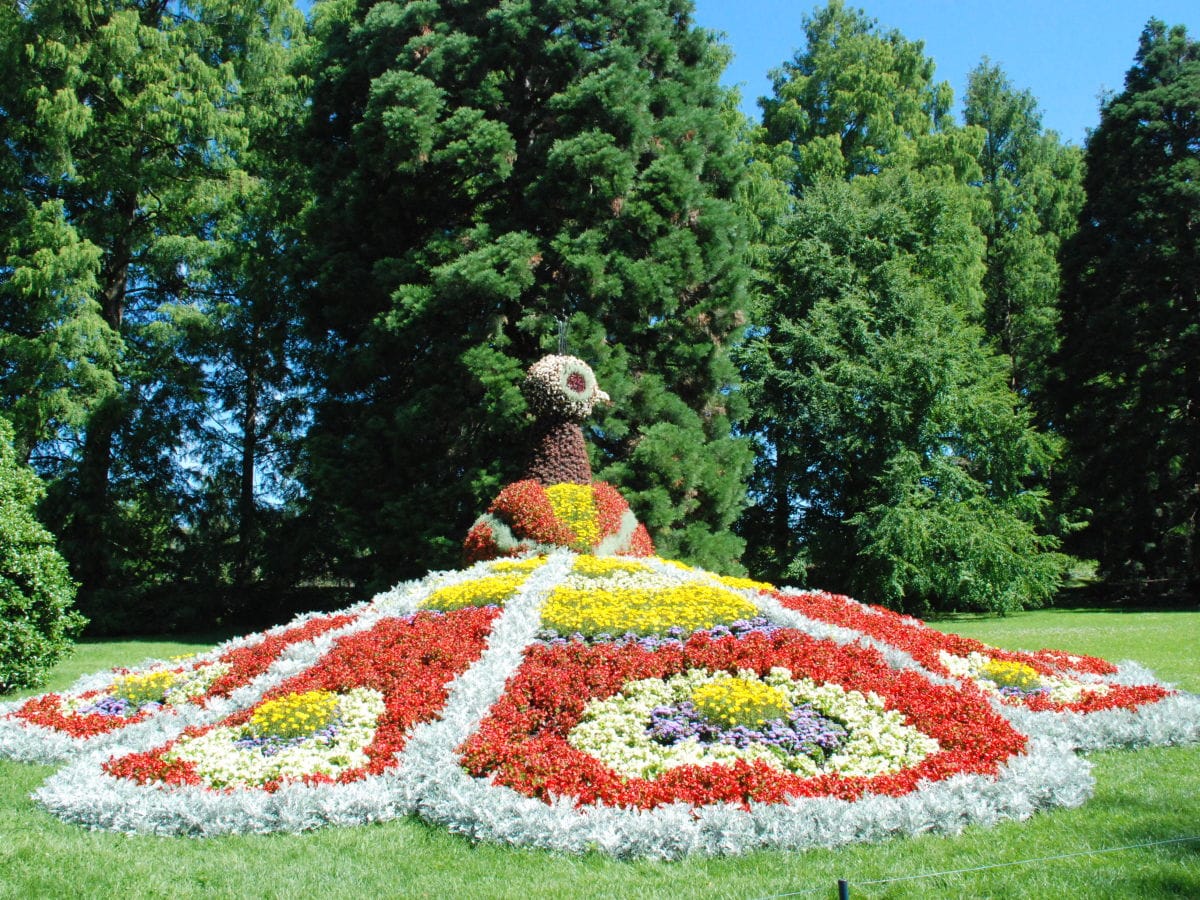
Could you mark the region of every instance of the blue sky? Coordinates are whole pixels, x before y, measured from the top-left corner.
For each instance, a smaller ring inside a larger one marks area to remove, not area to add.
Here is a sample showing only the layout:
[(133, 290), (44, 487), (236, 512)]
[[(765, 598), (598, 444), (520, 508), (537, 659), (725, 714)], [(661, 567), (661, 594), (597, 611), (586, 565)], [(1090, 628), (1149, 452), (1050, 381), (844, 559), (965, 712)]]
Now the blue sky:
[[(1044, 127), (1057, 131), (1063, 139), (1082, 146), (1087, 130), (1098, 124), (1099, 95), (1104, 91), (1119, 91), (1136, 52), (1141, 30), (1151, 17), (1186, 26), (1191, 39), (1200, 39), (1200, 3), (1195, 0), (944, 0), (851, 0), (847, 5), (860, 7), (883, 28), (896, 28), (909, 40), (924, 40), (926, 53), (937, 65), (936, 78), (951, 82), (955, 96), (955, 112), (960, 116), (967, 74), (985, 55), (1002, 66), (1017, 89), (1029, 89), (1042, 107)], [(741, 88), (744, 110), (758, 120), (756, 99), (771, 92), (767, 73), (792, 57), (803, 43), (802, 18), (821, 4), (813, 0), (695, 0), (697, 24), (723, 33), (735, 56), (722, 82)]]

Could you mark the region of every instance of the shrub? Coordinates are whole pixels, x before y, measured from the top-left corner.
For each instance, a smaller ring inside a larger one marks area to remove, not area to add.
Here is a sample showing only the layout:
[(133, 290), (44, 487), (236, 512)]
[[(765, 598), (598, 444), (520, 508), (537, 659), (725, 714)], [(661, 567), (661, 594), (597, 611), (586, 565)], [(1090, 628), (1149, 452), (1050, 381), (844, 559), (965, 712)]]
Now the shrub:
[(66, 562), (57, 552), (52, 535), (35, 519), (34, 510), (44, 491), (36, 475), (16, 459), (12, 443), (13, 431), (9, 423), (0, 417), (0, 694), (44, 683), (47, 672), (68, 650), (87, 620), (72, 608), (77, 585), (71, 579)]

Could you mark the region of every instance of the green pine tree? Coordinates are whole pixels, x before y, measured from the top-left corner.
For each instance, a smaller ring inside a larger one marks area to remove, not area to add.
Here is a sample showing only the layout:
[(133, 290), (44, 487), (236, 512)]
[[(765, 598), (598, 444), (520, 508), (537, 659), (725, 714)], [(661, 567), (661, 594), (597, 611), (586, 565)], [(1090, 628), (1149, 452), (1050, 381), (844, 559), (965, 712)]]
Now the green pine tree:
[[(46, 508), (83, 589), (80, 600), (120, 625), (140, 624), (145, 618), (134, 602), (139, 591), (174, 580), (187, 535), (183, 526), (197, 490), (185, 463), (206, 415), (207, 361), (193, 352), (193, 336), (205, 327), (221, 220), (249, 187), (243, 161), (256, 108), (271, 106), (256, 90), (267, 83), (260, 74), (304, 20), (288, 0), (245, 3), (238, 0), (35, 0), (5, 6), (0, 101), (6, 124), (0, 240), (16, 255), (0, 284), (5, 347), (16, 347), (18, 364), (0, 370), (1, 396), (18, 424), (22, 452), (31, 447), (40, 470), (54, 478)], [(45, 379), (32, 370), (44, 364)]]
[(718, 568), (734, 567), (742, 545), (729, 529), (743, 502), (750, 450), (731, 433), (742, 407), (727, 349), (744, 323), (746, 225), (735, 200), (747, 163), (735, 142), (736, 114), (718, 79), (727, 54), (691, 21), (691, 4), (680, 0), (611, 0), (509, 5), (332, 1), (315, 7), (314, 96), (309, 132), (316, 202), (309, 221), (311, 294), (305, 312), (311, 335), (324, 341), (313, 367), (325, 376), (307, 448), (305, 477), (316, 524), (339, 542), (347, 573), (380, 582), (456, 561), (465, 529), (523, 462), (526, 415), (518, 387), (524, 367), (557, 347), (557, 320), (569, 321), (567, 350), (590, 362), (613, 401), (589, 426), (596, 475), (620, 486), (665, 553)]
[(1033, 430), (1028, 412), (1006, 383), (1007, 361), (990, 347), (984, 335), (984, 240), (976, 224), (981, 130), (954, 128), (944, 114), (950, 98), (917, 45), (833, 1), (807, 22), (807, 45), (777, 79), (774, 99), (764, 100), (763, 154), (793, 187), (792, 209), (768, 229), (763, 307), (744, 353), (746, 391), (754, 412), (748, 424), (761, 446), (752, 484), (755, 503), (741, 521), (755, 571), (793, 583), (808, 583), (908, 609), (950, 608), (1006, 611), (1041, 602), (1056, 591), (1066, 560), (1038, 527), (1046, 503), (1035, 477), (1053, 458), (1054, 444)]
[(1043, 400), (1050, 358), (1057, 348), (1059, 276), (1058, 252), (1064, 239), (1074, 231), (1079, 208), (1083, 202), (1081, 152), (1073, 146), (1063, 146), (1055, 133), (1043, 131), (1038, 103), (1029, 92), (1016, 90), (1000, 67), (985, 60), (969, 74), (964, 113), (965, 123), (983, 129), (985, 136), (979, 156), (986, 207), (981, 208), (980, 226), (987, 240), (985, 290), (985, 328), (1011, 362), (1010, 386), (1036, 408)]
[(1073, 502), (1091, 511), (1089, 527), (1078, 536), (1077, 550), (1098, 560), (1111, 585), (1126, 594), (1157, 598), (1173, 593), (1194, 598), (1200, 590), (1200, 338), (1200, 56), (1200, 43), (1189, 38), (1185, 28), (1151, 20), (1143, 32), (1133, 67), (1127, 72), (1124, 90), (1104, 103), (1099, 124), (1086, 143), (1086, 201), (1079, 215), (1079, 230), (1064, 249), (1062, 344), (1054, 406), (1056, 418), (1071, 447)]

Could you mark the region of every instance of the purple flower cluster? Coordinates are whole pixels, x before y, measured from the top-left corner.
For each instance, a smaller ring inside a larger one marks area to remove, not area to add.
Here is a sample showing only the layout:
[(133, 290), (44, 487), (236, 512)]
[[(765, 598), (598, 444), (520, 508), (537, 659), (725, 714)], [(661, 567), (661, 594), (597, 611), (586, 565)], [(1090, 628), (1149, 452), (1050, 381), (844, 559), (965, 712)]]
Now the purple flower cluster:
[(1026, 690), (1016, 686), (1011, 685), (998, 688), (1002, 697), (1011, 698), (1024, 698), (1040, 694), (1049, 693), (1048, 689), (1040, 687)]
[(800, 704), (789, 712), (786, 720), (774, 719), (756, 728), (739, 725), (727, 728), (707, 720), (689, 700), (658, 708), (652, 711), (646, 733), (657, 742), (668, 747), (696, 736), (700, 743), (720, 743), (742, 748), (757, 744), (777, 748), (785, 756), (806, 756), (819, 761), (835, 751), (847, 737), (847, 731), (841, 724), (820, 714), (809, 704)]
[(538, 643), (559, 646), (574, 642), (591, 644), (612, 643), (618, 646), (637, 645), (643, 649), (652, 651), (665, 647), (678, 647), (693, 634), (706, 634), (712, 638), (741, 637), (752, 633), (771, 634), (780, 630), (782, 626), (777, 625), (760, 616), (749, 619), (736, 621), (728, 625), (717, 625), (710, 629), (702, 629), (690, 632), (678, 626), (672, 626), (662, 635), (641, 636), (633, 632), (617, 635), (599, 633), (589, 637), (577, 632), (565, 637), (552, 629), (545, 629), (538, 633)]
[(161, 708), (162, 704), (153, 701), (137, 706), (128, 700), (123, 698), (111, 696), (106, 696), (99, 699), (90, 705), (79, 709), (78, 713), (82, 715), (97, 714), (107, 716), (127, 716), (132, 715), (142, 710), (153, 711)]
[(310, 735), (290, 738), (284, 738), (268, 735), (250, 735), (234, 741), (234, 746), (242, 750), (252, 751), (256, 750), (266, 757), (274, 756), (282, 750), (308, 740), (314, 737), (326, 746), (332, 746), (341, 726), (341, 720), (337, 719), (323, 728), (317, 730)]

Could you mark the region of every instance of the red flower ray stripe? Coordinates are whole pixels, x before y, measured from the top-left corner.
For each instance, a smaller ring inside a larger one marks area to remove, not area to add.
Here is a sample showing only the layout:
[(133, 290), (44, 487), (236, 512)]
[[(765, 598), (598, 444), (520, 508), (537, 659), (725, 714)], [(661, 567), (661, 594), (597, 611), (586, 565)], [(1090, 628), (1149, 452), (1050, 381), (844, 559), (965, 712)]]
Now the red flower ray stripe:
[(592, 496), (595, 506), (601, 539), (619, 533), (623, 513), (629, 508), (626, 501), (612, 485), (606, 482), (597, 482), (592, 485)]
[[(404, 748), (410, 728), (433, 718), (446, 702), (450, 683), (481, 655), (499, 610), (498, 606), (464, 608), (446, 613), (425, 611), (401, 618), (385, 618), (367, 631), (340, 637), (328, 653), (309, 668), (268, 691), (256, 706), (228, 716), (218, 726), (235, 726), (247, 723), (260, 703), (292, 693), (316, 690), (343, 691), (355, 688), (369, 688), (383, 693), (385, 706), (372, 743), (365, 748), (368, 766), (345, 771), (337, 780), (343, 784), (381, 773), (395, 763), (395, 754)], [(173, 741), (145, 753), (135, 753), (109, 759), (103, 766), (109, 774), (144, 784), (155, 782), (170, 784), (201, 784), (191, 763), (165, 761), (162, 757), (177, 742)], [(183, 734), (196, 736), (218, 725), (187, 729)], [(299, 779), (308, 783), (332, 782), (327, 775)], [(270, 792), (280, 787), (279, 781), (263, 786)]]
[[(1003, 650), (964, 636), (943, 633), (882, 607), (862, 605), (845, 596), (817, 593), (786, 594), (778, 592), (773, 595), (786, 607), (818, 620), (856, 630), (906, 652), (928, 669), (950, 676), (939, 656), (940, 651), (964, 657), (975, 651), (998, 660), (1022, 663), (1045, 675), (1063, 675), (1065, 669), (1102, 675), (1116, 673), (1117, 667), (1097, 657), (1075, 657), (1062, 651), (1044, 650), (1032, 654)], [(1107, 709), (1133, 709), (1140, 705), (1160, 700), (1175, 692), (1156, 685), (1142, 686), (1110, 685), (1106, 693), (1089, 695), (1072, 703), (1059, 703), (1039, 694), (1023, 699), (1022, 705), (1034, 711), (1053, 711), (1094, 712)]]
[[(681, 800), (694, 805), (724, 801), (747, 805), (750, 801), (778, 802), (788, 797), (832, 796), (853, 801), (866, 793), (900, 795), (915, 789), (921, 780), (937, 780), (961, 773), (994, 774), (1005, 759), (1024, 750), (1027, 740), (990, 707), (982, 693), (973, 687), (934, 686), (916, 672), (895, 672), (875, 650), (813, 639), (794, 630), (714, 639), (696, 634), (682, 647), (646, 650), (634, 645), (534, 645), (477, 732), (460, 747), (462, 764), (473, 777), (489, 777), (526, 795), (546, 799), (555, 796), (573, 797), (578, 805), (598, 803), (647, 809)], [(941, 749), (914, 766), (892, 774), (872, 777), (846, 777), (829, 774), (807, 778), (777, 770), (759, 761), (676, 767), (654, 780), (624, 776), (566, 742), (568, 731), (579, 722), (587, 702), (615, 695), (627, 681), (666, 677), (693, 668), (732, 672), (744, 667), (764, 676), (774, 666), (784, 666), (819, 683), (834, 682), (849, 690), (872, 691), (884, 698), (887, 708), (901, 711), (913, 726), (939, 741)]]
[[(357, 616), (349, 614), (311, 618), (304, 623), (267, 637), (261, 642), (232, 649), (221, 655), (216, 661), (231, 665), (230, 671), (216, 679), (205, 693), (192, 699), (191, 703), (201, 703), (208, 698), (225, 696), (265, 672), (287, 647), (312, 639), (351, 622)], [(51, 693), (32, 698), (9, 716), (63, 732), (75, 738), (88, 738), (114, 731), (143, 721), (151, 715), (150, 711), (140, 712), (128, 717), (98, 714), (66, 714), (61, 709), (62, 695)], [(79, 696), (84, 700), (106, 694), (105, 689), (95, 689)], [(113, 674), (119, 675), (132, 670), (116, 669)], [(181, 666), (171, 671), (184, 672), (188, 667)]]

